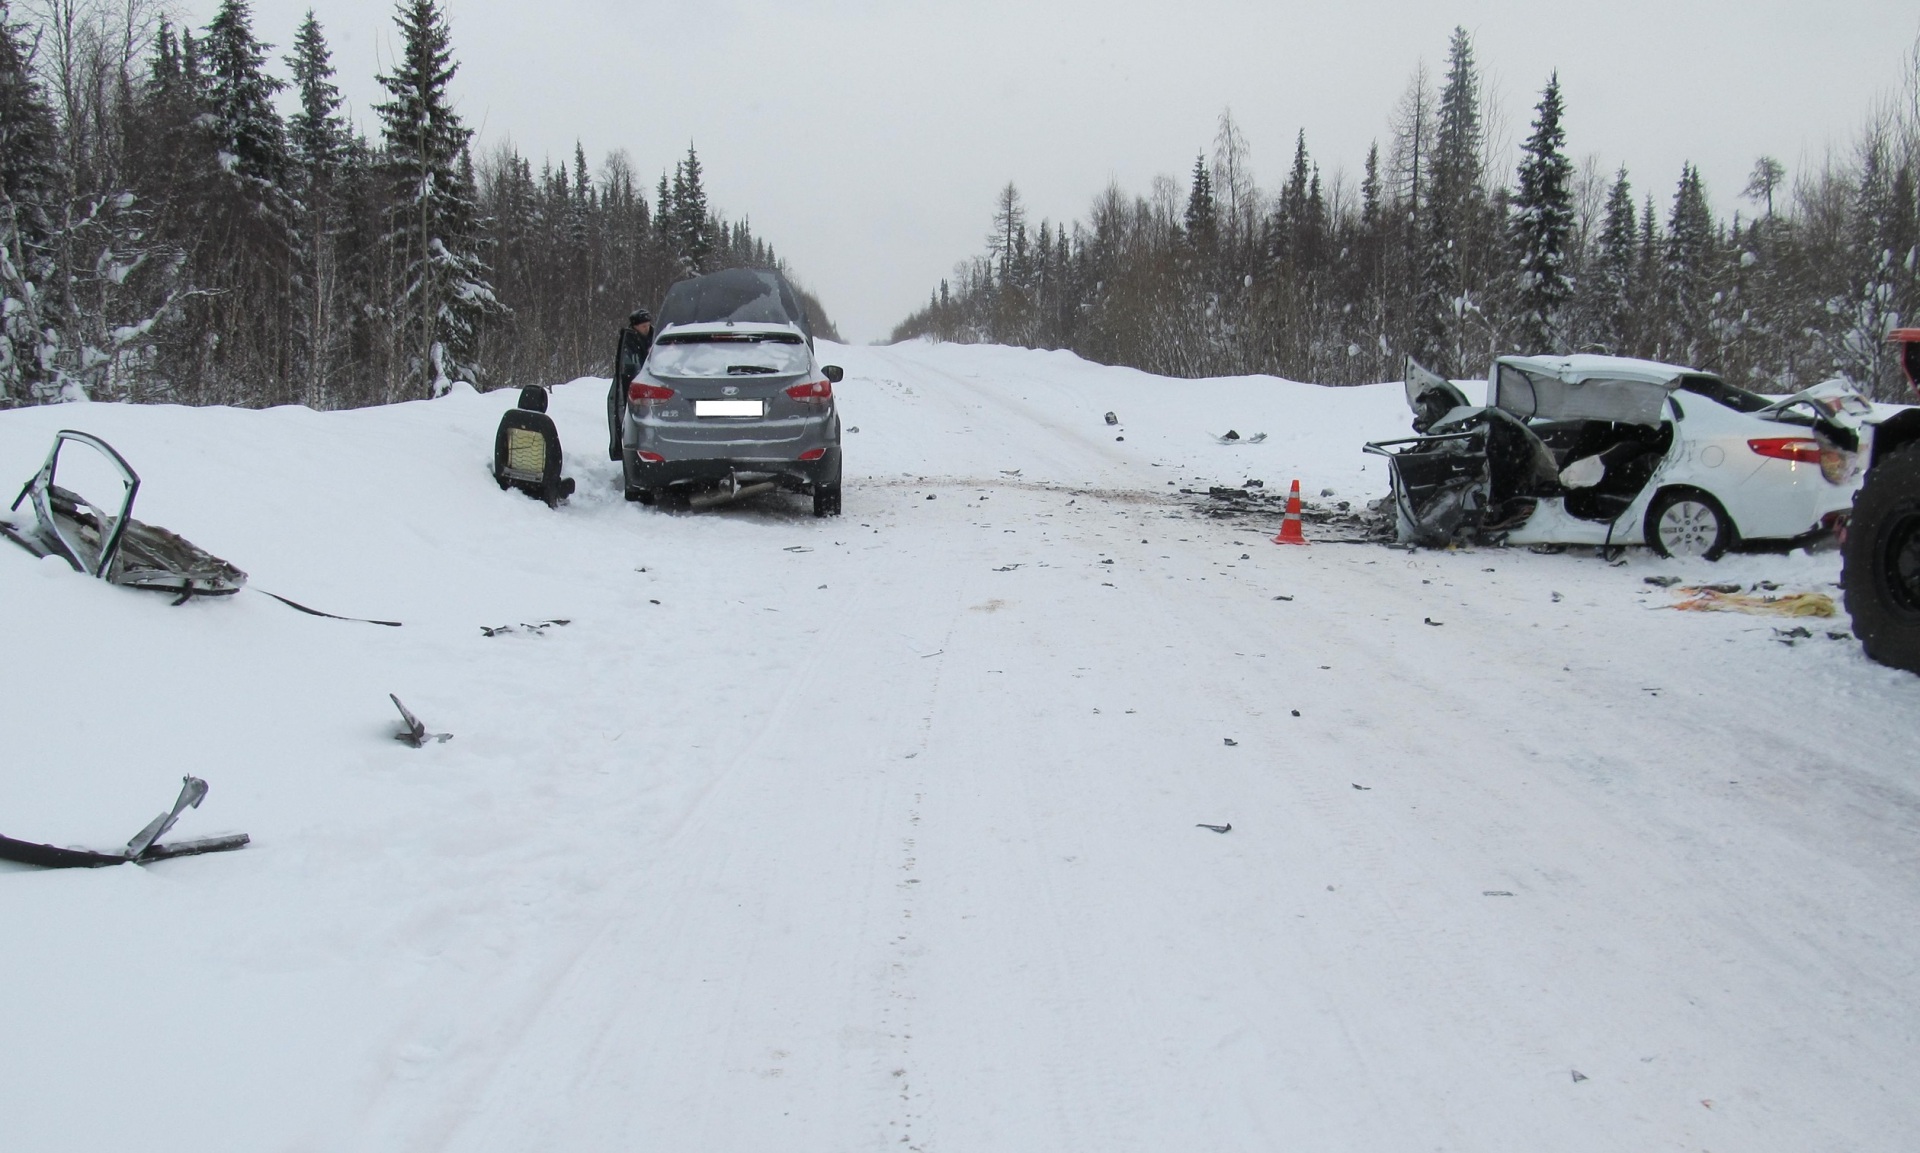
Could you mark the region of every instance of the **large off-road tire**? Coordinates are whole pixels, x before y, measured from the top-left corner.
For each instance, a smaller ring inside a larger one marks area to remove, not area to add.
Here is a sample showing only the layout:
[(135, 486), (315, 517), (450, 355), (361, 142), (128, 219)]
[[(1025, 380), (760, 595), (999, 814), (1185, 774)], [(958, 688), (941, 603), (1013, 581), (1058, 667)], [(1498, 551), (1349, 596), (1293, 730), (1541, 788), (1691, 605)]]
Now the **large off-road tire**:
[(1920, 674), (1920, 442), (1885, 457), (1873, 467), (1857, 497), (1847, 531), (1842, 579), (1845, 600), (1855, 631), (1871, 660)]
[(1644, 532), (1648, 545), (1662, 557), (1700, 557), (1717, 561), (1737, 540), (1735, 529), (1723, 507), (1711, 496), (1695, 489), (1673, 489), (1661, 493), (1652, 503), (1646, 515)]

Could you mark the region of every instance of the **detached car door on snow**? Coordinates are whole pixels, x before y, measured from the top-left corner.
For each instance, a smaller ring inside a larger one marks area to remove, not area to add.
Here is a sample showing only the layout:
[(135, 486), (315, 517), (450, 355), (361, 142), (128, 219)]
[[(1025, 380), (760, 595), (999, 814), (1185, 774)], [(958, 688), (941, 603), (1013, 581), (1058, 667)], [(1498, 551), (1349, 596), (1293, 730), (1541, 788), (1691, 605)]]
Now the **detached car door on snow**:
[(182, 598), (233, 594), (245, 584), (247, 574), (166, 529), (132, 519), (131, 512), (140, 487), (139, 476), (116, 450), (96, 436), (73, 430), (61, 430), (39, 471), (25, 484), (12, 504), (12, 512), (28, 503), (33, 519), (24, 524), (0, 518), (0, 532), (39, 557), (58, 556), (85, 574), (124, 586), (178, 594)]

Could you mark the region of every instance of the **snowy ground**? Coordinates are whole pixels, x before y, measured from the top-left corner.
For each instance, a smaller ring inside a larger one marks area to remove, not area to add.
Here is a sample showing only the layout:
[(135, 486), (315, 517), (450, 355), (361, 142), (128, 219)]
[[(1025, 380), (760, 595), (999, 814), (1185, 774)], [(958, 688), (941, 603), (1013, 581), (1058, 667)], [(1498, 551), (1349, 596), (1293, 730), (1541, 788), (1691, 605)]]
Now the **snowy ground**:
[[(0, 866), (0, 1146), (7, 1149), (490, 1150), (1899, 1150), (1919, 1131), (1919, 678), (1870, 665), (1850, 640), (1776, 638), (1799, 621), (1671, 612), (1656, 573), (1834, 591), (1835, 555), (1740, 556), (1719, 564), (1328, 544), (1287, 550), (1168, 496), (1254, 477), (1363, 502), (1386, 488), (1359, 442), (1406, 429), (1397, 387), (1329, 391), (1265, 379), (1178, 383), (1046, 353), (918, 345), (836, 349), (849, 456), (845, 517), (816, 522), (796, 497), (678, 516), (625, 504), (602, 453), (604, 382), (562, 386), (553, 406), (581, 491), (559, 513), (493, 486), (485, 468), (505, 392), (340, 414), (85, 406), (0, 413), (0, 480), (25, 479), (59, 426), (103, 434), (143, 473), (140, 513), (246, 568), (255, 585), (337, 613), (404, 620), (400, 630), (304, 617), (256, 594), (177, 608), (0, 547), (0, 833), (114, 848), (197, 773), (213, 790), (175, 835), (250, 832), (245, 852), (85, 873)], [(391, 740), (390, 690), (455, 740), (416, 752)], [(554, 619), (572, 624), (485, 638), (480, 627)], [(1208, 437), (1231, 426), (1266, 443), (1225, 449)]]

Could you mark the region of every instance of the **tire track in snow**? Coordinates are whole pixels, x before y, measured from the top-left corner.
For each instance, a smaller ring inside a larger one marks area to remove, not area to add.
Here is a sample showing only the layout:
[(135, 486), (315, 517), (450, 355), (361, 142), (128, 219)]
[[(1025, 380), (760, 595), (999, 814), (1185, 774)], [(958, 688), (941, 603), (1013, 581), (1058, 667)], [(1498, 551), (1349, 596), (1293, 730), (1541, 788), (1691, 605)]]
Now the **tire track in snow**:
[[(604, 957), (630, 948), (624, 939), (638, 928), (624, 922), (623, 912), (672, 861), (699, 853), (710, 813), (742, 785), (740, 781), (806, 706), (805, 696), (816, 687), (814, 678), (787, 679), (725, 764), (684, 800), (676, 817), (649, 840), (649, 846), (623, 862), (607, 862), (635, 879), (627, 884), (606, 886), (577, 916), (578, 923), (604, 925), (576, 944), (539, 961), (542, 974), (531, 981), (518, 974), (508, 989), (525, 991), (525, 998), (507, 1012), (496, 1006), (485, 1022), (492, 1033), (483, 1046), (493, 1057), (460, 1077), (461, 1087), (442, 1095), (433, 1116), (421, 1117), (410, 1107), (417, 1094), (392, 1082), (367, 1110), (366, 1131), (395, 1134), (395, 1149), (516, 1147), (494, 1126), (508, 1118), (545, 1117), (551, 1120), (555, 1111), (545, 1097), (566, 1098), (577, 1088), (581, 1076), (551, 1062), (553, 1052), (580, 1051), (592, 1056), (620, 1047), (609, 1036), (617, 1026), (594, 1002), (620, 999), (611, 987), (623, 979), (604, 964)], [(819, 669), (837, 668), (862, 638), (857, 626), (862, 596), (844, 597), (816, 641)], [(663, 909), (651, 918), (654, 931), (666, 931), (685, 909)], [(627, 706), (630, 697), (616, 690), (609, 705), (616, 711)], [(529, 1139), (547, 1131), (540, 1121), (526, 1126)], [(573, 1039), (562, 1046), (546, 1036), (557, 1032)], [(427, 1030), (416, 1026), (395, 1032), (398, 1037)], [(475, 1114), (471, 1102), (488, 1104)], [(523, 1108), (505, 1107), (516, 1100)]]

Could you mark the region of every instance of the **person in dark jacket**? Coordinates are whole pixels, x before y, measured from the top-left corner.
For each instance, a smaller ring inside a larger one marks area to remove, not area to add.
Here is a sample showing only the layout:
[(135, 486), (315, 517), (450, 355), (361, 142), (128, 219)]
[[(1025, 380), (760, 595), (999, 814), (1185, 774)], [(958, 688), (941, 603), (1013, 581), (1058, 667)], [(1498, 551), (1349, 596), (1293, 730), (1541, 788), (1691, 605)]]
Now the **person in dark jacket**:
[(622, 458), (622, 416), (628, 387), (645, 362), (653, 337), (652, 314), (642, 307), (631, 314), (626, 328), (622, 330), (617, 347), (608, 402), (608, 414), (610, 438), (610, 459), (617, 461)]

